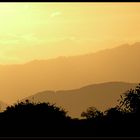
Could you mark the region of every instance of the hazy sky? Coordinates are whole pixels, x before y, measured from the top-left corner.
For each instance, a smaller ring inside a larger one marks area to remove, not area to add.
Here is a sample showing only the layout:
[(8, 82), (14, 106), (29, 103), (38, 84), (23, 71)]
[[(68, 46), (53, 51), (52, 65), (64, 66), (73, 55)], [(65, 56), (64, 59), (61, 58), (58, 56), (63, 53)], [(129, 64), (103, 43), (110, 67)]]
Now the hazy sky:
[(18, 63), (22, 63), (36, 59), (41, 59), (52, 58), (60, 56), (65, 56), (83, 54), (89, 53), (103, 49), (111, 47), (115, 47), (122, 44), (127, 43), (133, 43), (139, 41), (140, 25), (140, 3), (67, 3), (41, 3), (0, 3), (0, 64)]

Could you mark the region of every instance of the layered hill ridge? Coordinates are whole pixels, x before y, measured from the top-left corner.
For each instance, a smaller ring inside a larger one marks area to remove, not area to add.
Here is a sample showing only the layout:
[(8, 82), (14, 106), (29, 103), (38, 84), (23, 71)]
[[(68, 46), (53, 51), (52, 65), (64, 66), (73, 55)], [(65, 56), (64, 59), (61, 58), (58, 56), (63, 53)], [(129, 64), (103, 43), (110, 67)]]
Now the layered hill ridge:
[(14, 102), (32, 94), (41, 91), (48, 89), (53, 90), (59, 90), (74, 89), (79, 88), (85, 85), (91, 85), (89, 84), (100, 83), (110, 81), (121, 81), (133, 83), (139, 83), (140, 79), (140, 62), (139, 64), (140, 58), (140, 43), (138, 42), (132, 45), (125, 44), (119, 47), (114, 48), (105, 50), (95, 53), (84, 55), (78, 56), (64, 57), (60, 57), (55, 59), (43, 60), (39, 60), (33, 61), (29, 63), (19, 65), (0, 65), (0, 94), (0, 98), (8, 103)]
[(98, 108), (98, 109), (103, 111), (118, 104), (117, 100), (121, 97), (119, 96), (124, 93), (128, 90), (132, 88), (135, 88), (138, 84), (133, 83), (117, 82), (106, 82), (108, 83), (95, 84), (86, 86), (78, 89), (69, 90), (47, 91), (40, 92), (33, 95), (22, 100), (23, 101), (25, 101), (27, 99), (31, 101), (32, 102), (38, 103), (39, 102), (47, 102), (54, 103), (58, 106), (60, 106), (68, 111), (68, 114), (72, 117), (80, 117), (80, 114), (88, 108), (88, 107), (93, 106)]

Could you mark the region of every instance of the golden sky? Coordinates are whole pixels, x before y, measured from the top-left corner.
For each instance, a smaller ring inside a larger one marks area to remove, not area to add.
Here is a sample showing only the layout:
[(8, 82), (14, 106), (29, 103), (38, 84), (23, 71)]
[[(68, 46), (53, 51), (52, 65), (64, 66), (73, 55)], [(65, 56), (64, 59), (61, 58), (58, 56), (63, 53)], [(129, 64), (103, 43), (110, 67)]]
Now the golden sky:
[(0, 64), (4, 64), (23, 63), (36, 59), (43, 59), (52, 58), (60, 56), (66, 56), (84, 54), (89, 53), (103, 49), (111, 47), (115, 47), (122, 44), (127, 43), (133, 43), (137, 41), (140, 41), (139, 37), (140, 29), (140, 3), (75, 3), (37, 3), (0, 3)]

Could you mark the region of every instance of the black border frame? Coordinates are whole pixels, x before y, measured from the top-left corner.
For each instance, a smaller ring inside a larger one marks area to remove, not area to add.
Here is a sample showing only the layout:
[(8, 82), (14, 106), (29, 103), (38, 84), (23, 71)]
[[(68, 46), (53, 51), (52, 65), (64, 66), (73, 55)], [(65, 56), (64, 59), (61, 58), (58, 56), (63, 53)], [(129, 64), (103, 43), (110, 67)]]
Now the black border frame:
[[(130, 0), (126, 1), (128, 0), (105, 0), (107, 1), (103, 0), (0, 0), (0, 3), (18, 3), (16, 2), (21, 3), (28, 2), (37, 3), (41, 3), (43, 2), (48, 3), (52, 2), (50, 3), (62, 3), (60, 2), (69, 3), (69, 2), (72, 3), (70, 2), (75, 3), (75, 2), (82, 3), (86, 3), (88, 2), (95, 3), (93, 2), (98, 3), (103, 3), (101, 2), (108, 3), (114, 3), (114, 4), (119, 2), (120, 3), (132, 3), (136, 2), (140, 3), (140, 1), (138, 0), (128, 1)], [(32, 139), (36, 139), (34, 140), (38, 139), (45, 140), (45, 139), (47, 140), (51, 140), (55, 139), (53, 140), (58, 139), (56, 140), (63, 139), (61, 140), (65, 139), (69, 139), (67, 140), (73, 139), (77, 139), (77, 140), (81, 139), (81, 140), (85, 139), (89, 140), (88, 139), (92, 140), (90, 139), (97, 140), (110, 140), (114, 139), (115, 140), (120, 139), (118, 140), (122, 139), (127, 140), (127, 139), (129, 140), (133, 139), (131, 140), (136, 140), (140, 139), (140, 137), (0, 137), (0, 140), (2, 140), (2, 139), (4, 140), (8, 139), (6, 140), (16, 139), (14, 140), (22, 139), (20, 140), (27, 139), (25, 140)]]

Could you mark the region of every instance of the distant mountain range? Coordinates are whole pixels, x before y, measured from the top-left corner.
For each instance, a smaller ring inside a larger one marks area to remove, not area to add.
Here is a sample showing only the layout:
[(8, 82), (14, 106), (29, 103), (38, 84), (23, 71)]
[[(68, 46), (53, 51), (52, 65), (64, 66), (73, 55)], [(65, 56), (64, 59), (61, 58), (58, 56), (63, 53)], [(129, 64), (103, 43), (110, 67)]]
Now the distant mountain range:
[(85, 55), (66, 57), (60, 57), (55, 59), (43, 60), (36, 60), (25, 64), (9, 65), (0, 65), (0, 99), (8, 103), (14, 102), (32, 94), (41, 91), (48, 89), (49, 90), (59, 90), (76, 89), (86, 85), (105, 82), (110, 81), (121, 81), (133, 83), (137, 83), (140, 82), (140, 43), (136, 43), (132, 45), (123, 45), (119, 47), (114, 48), (105, 50), (95, 53)]
[(121, 82), (106, 82), (108, 83), (95, 84), (83, 87), (78, 89), (68, 90), (49, 91), (43, 91), (28, 97), (22, 100), (23, 101), (25, 101), (27, 99), (33, 102), (45, 102), (56, 103), (57, 106), (60, 106), (68, 111), (68, 114), (73, 117), (80, 117), (80, 114), (87, 109), (87, 108), (92, 106), (97, 107), (97, 109), (104, 111), (105, 110), (118, 104), (117, 100), (120, 98), (120, 95), (132, 88), (135, 88), (138, 84), (127, 83)]

